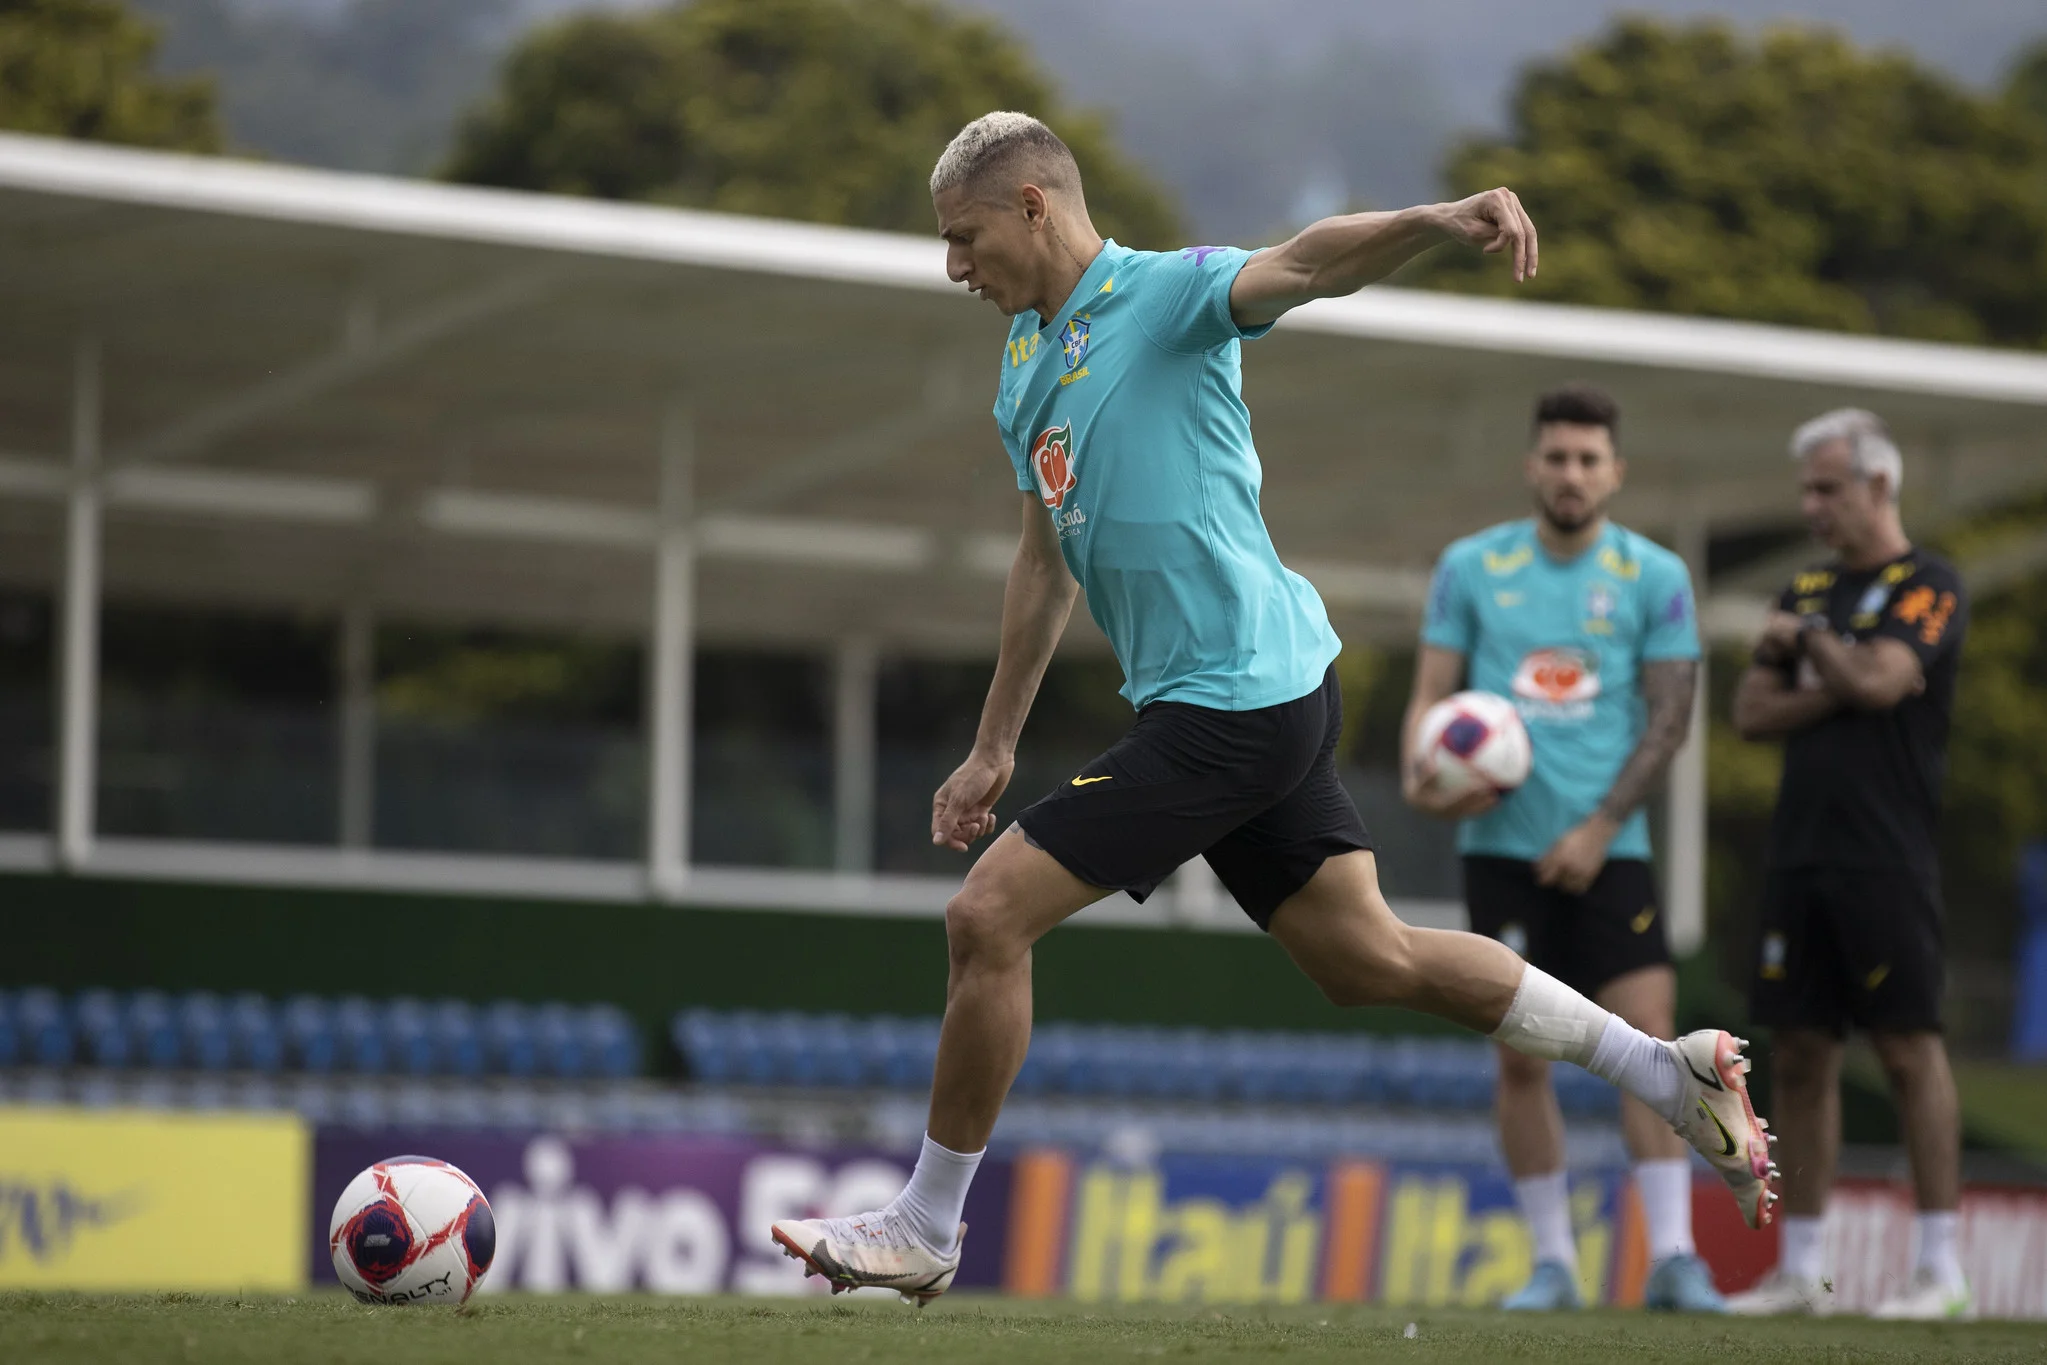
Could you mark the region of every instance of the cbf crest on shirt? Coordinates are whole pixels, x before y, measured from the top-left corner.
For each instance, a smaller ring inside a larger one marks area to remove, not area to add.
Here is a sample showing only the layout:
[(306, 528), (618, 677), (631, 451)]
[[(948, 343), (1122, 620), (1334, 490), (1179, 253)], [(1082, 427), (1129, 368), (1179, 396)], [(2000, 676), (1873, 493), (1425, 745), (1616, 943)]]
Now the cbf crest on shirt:
[(1268, 329), (1239, 329), (1230, 316), (1228, 291), (1250, 254), (1234, 248), (1200, 247), (1165, 253), (1135, 252), (1110, 241), (1088, 267), (1056, 317), (1025, 313), (1012, 321), (994, 412), (1022, 491), (1035, 492), (1056, 527), (1063, 555), (1126, 673), (1123, 693), (1136, 707), (1166, 699), (1226, 710), (1248, 710), (1295, 700), (1317, 688), (1340, 647), (1314, 588), (1280, 564), (1258, 509), (1261, 472), (1241, 391), (1241, 342)]
[[(1591, 815), (1639, 740), (1646, 716), (1638, 681), (1646, 662), (1700, 657), (1689, 575), (1679, 557), (1625, 528), (1609, 523), (1596, 543), (1571, 561), (1557, 561), (1542, 546), (1532, 518), (1490, 528), (1451, 545), (1439, 559), (1422, 635), (1423, 643), (1465, 655), (1469, 687), (1510, 697), (1529, 731), (1534, 757), (1530, 779), (1489, 813), (1460, 825), (1459, 846), (1462, 852), (1529, 860), (1539, 858), (1566, 830)], [(1637, 810), (1611, 845), (1610, 857), (1645, 858), (1649, 855), (1646, 816)]]

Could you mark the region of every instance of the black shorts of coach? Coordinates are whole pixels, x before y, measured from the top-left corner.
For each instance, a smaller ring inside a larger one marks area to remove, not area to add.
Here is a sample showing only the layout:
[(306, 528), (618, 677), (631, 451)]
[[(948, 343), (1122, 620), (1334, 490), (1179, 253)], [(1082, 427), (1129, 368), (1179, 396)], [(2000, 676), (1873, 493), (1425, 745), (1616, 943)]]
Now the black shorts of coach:
[(1843, 1037), (1851, 1027), (1884, 1033), (1939, 1032), (1944, 981), (1943, 913), (1936, 874), (1908, 867), (1814, 867), (1772, 868), (1766, 878), (1751, 998), (1752, 1020), (1777, 1028), (1804, 1028)]
[(1017, 821), (1030, 841), (1087, 884), (1144, 899), (1181, 865), (1202, 855), (1243, 911), (1264, 930), (1278, 906), (1306, 885), (1328, 857), (1372, 847), (1361, 819), (1337, 775), (1335, 755), (1342, 728), (1341, 696), (1333, 665), (1317, 689), (1291, 702), (1238, 713), (1165, 700), (1144, 706), (1128, 734), (1059, 788), (1023, 811)]
[(1671, 959), (1650, 865), (1642, 859), (1609, 859), (1583, 895), (1537, 883), (1534, 864), (1525, 860), (1475, 855), (1463, 859), (1466, 902), (1472, 931), (1501, 941), (1536, 967), (1590, 997), (1613, 981), (1640, 968), (1667, 965)]

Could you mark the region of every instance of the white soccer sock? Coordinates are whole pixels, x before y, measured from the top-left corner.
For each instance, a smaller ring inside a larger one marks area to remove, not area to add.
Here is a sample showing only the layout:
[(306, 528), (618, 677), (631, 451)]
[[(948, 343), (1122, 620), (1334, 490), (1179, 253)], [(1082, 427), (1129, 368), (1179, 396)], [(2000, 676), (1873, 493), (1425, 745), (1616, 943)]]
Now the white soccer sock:
[(944, 1253), (956, 1245), (966, 1196), (975, 1173), (985, 1154), (985, 1150), (969, 1154), (957, 1153), (937, 1143), (927, 1134), (923, 1139), (921, 1153), (908, 1183), (888, 1209), (904, 1219), (913, 1231), (933, 1249)]
[(1668, 1046), (1643, 1033), (1539, 969), (1528, 964), (1504, 1019), (1491, 1038), (1528, 1055), (1576, 1063), (1632, 1094), (1668, 1121), (1673, 1121), (1682, 1093), (1682, 1076), (1677, 1059)]
[(1945, 1288), (1958, 1291), (1967, 1284), (1958, 1255), (1958, 1212), (1950, 1211), (1920, 1211), (1916, 1219), (1918, 1238), (1917, 1269), (1924, 1272)]
[(1561, 1263), (1575, 1276), (1577, 1272), (1577, 1258), (1571, 1223), (1566, 1172), (1557, 1172), (1514, 1179), (1514, 1189), (1518, 1205), (1531, 1230), (1537, 1262), (1554, 1261)]
[(1786, 1215), (1780, 1219), (1780, 1247), (1779, 1270), (1786, 1278), (1808, 1284), (1818, 1283), (1822, 1276), (1823, 1218), (1814, 1216)]
[(1695, 1254), (1696, 1249), (1692, 1231), (1691, 1182), (1691, 1163), (1688, 1157), (1638, 1161), (1634, 1167), (1636, 1185), (1642, 1204), (1646, 1226), (1649, 1258), (1652, 1263), (1675, 1256)]

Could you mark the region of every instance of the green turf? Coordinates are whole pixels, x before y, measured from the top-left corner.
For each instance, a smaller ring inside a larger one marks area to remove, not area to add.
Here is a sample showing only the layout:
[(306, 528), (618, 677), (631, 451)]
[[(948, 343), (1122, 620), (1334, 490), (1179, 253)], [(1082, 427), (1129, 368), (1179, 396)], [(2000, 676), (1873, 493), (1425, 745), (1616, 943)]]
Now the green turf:
[(1607, 1312), (1528, 1319), (1487, 1312), (1319, 1306), (1221, 1311), (1162, 1307), (1094, 1308), (959, 1297), (917, 1312), (871, 1292), (858, 1301), (691, 1300), (587, 1297), (489, 1299), (462, 1310), (369, 1310), (337, 1295), (234, 1299), (176, 1295), (108, 1297), (0, 1294), (0, 1360), (13, 1365), (117, 1365), (165, 1362), (288, 1362), (307, 1365), (524, 1365), (528, 1362), (601, 1362), (605, 1365), (835, 1365), (839, 1362), (1017, 1362), (1021, 1365), (1101, 1365), (1160, 1357), (1197, 1361), (1402, 1362), (1558, 1361), (1578, 1365), (1612, 1362), (1914, 1362), (2040, 1361), (2047, 1352), (2047, 1328), (2016, 1324), (1875, 1324), (1859, 1320), (1735, 1321)]

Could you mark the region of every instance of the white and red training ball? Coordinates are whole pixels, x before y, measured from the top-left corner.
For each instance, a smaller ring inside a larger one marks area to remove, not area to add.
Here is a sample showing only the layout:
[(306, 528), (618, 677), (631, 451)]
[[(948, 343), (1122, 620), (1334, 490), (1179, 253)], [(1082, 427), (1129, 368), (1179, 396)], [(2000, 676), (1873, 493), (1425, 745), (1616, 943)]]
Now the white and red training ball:
[(1425, 713), (1417, 738), (1417, 751), (1435, 774), (1433, 781), (1439, 791), (1454, 795), (1487, 788), (1502, 796), (1520, 786), (1528, 777), (1533, 760), (1529, 737), (1514, 703), (1504, 697), (1485, 691), (1462, 691), (1435, 704)]
[(492, 1265), (497, 1234), (490, 1206), (477, 1185), (457, 1167), (430, 1157), (400, 1156), (377, 1162), (354, 1178), (339, 1196), (330, 1224), (330, 1252), (339, 1281), (361, 1302), (374, 1304), (461, 1303), (467, 1301)]

